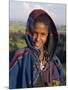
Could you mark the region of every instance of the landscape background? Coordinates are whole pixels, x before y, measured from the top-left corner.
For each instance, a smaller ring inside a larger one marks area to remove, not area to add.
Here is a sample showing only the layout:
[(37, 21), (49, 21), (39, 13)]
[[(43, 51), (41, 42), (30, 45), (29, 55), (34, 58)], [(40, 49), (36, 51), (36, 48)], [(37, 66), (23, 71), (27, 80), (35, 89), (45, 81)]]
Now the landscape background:
[(16, 1), (12, 0), (11, 2), (10, 0), (10, 11), (9, 16), (10, 14), (9, 21), (9, 59), (10, 61), (13, 57), (16, 50), (20, 48), (25, 48), (23, 47), (27, 46), (23, 37), (24, 32), (25, 34), (26, 29), (26, 25), (28, 17), (31, 11), (34, 9), (40, 8), (46, 11), (47, 11), (47, 12), (51, 17), (55, 23), (57, 28), (59, 41), (58, 40), (58, 44), (55, 54), (56, 52), (56, 54), (59, 58), (62, 64), (64, 70), (65, 78), (64, 76), (66, 82), (66, 5), (64, 4), (57, 4), (41, 3), (26, 2)]

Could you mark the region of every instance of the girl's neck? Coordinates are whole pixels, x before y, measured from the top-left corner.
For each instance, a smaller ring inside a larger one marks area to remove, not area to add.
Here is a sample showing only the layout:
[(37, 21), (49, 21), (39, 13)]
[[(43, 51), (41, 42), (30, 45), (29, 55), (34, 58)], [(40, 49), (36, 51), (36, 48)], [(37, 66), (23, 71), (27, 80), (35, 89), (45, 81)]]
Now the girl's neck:
[(44, 55), (44, 49), (42, 47), (40, 50), (40, 54), (39, 58), (42, 59), (43, 59)]

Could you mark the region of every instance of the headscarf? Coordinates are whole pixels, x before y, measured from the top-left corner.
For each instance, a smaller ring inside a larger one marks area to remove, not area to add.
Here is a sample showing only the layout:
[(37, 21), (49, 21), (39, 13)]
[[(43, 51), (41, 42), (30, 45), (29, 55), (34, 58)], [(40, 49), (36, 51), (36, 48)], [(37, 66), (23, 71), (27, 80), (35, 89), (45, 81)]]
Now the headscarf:
[[(40, 9), (34, 9), (30, 14), (28, 18), (26, 29), (26, 40), (28, 47), (35, 49), (33, 47), (33, 43), (31, 38), (32, 36), (33, 31), (34, 33), (34, 23), (35, 19), (41, 15), (46, 15), (49, 19), (50, 20), (49, 31), (48, 30), (49, 34), (49, 40), (47, 44), (49, 45), (47, 47), (48, 51), (50, 58), (52, 58), (55, 52), (57, 46), (58, 40), (58, 36), (56, 27), (54, 22), (51, 18), (44, 10)], [(45, 47), (46, 49), (46, 46), (44, 46)], [(45, 43), (45, 45), (46, 45), (46, 44)]]

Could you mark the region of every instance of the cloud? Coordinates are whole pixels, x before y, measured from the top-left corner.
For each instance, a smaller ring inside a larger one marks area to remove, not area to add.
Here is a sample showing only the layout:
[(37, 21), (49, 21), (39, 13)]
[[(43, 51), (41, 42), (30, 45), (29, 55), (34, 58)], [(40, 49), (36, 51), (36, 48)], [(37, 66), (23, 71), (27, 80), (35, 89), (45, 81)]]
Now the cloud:
[(65, 5), (51, 4), (46, 3), (48, 4), (45, 3), (38, 3), (34, 2), (36, 3), (31, 2), (27, 2), (17, 1), (14, 1), (10, 2), (10, 20), (13, 20), (11, 19), (16, 20), (17, 20), (21, 21), (19, 20), (24, 21), (26, 22), (30, 13), (33, 9), (42, 9), (46, 11), (51, 17), (56, 24), (62, 24), (60, 23), (65, 24), (65, 14), (66, 16), (65, 12), (66, 8), (65, 10)]

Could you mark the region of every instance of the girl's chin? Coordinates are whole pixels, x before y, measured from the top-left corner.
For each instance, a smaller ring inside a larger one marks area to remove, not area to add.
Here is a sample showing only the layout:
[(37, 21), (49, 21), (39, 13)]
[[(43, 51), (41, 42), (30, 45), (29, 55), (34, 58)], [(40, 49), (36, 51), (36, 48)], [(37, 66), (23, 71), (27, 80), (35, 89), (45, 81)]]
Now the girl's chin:
[(37, 49), (42, 49), (38, 46), (33, 46)]

